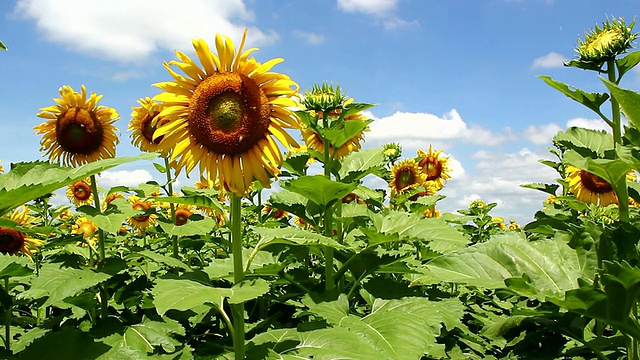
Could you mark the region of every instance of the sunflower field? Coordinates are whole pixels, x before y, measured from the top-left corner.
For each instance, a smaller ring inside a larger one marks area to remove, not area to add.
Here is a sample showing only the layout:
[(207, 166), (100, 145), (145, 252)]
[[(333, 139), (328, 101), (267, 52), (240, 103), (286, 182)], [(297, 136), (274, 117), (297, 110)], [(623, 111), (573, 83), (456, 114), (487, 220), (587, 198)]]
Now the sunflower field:
[[(452, 170), (443, 149), (426, 146), (415, 154), (403, 154), (401, 144), (391, 143), (379, 148), (363, 149), (370, 121), (364, 111), (374, 106), (348, 97), (341, 87), (322, 82), (301, 93), (298, 83), (273, 69), (282, 59), (259, 62), (244, 47), (247, 31), (238, 45), (226, 36), (216, 35), (215, 45), (193, 38), (194, 56), (176, 50), (176, 59), (164, 63), (169, 79), (154, 84), (160, 91), (156, 96), (139, 99), (132, 112), (127, 134), (142, 154), (132, 157), (115, 157), (116, 146), (120, 141), (114, 123), (121, 115), (102, 103), (102, 95), (65, 85), (36, 115), (44, 121), (35, 128), (45, 160), (11, 164), (0, 176), (0, 316), (3, 359), (462, 359), (639, 359), (640, 323), (637, 309), (640, 292), (640, 93), (619, 86), (621, 79), (640, 62), (640, 51), (631, 51), (638, 34), (623, 19), (609, 18), (578, 42), (577, 57), (564, 65), (601, 78), (602, 93), (590, 93), (545, 76), (539, 77), (552, 88), (596, 113), (612, 130), (608, 132), (575, 127), (557, 133), (549, 150), (557, 160), (541, 162), (558, 172), (557, 183), (522, 185), (549, 195), (528, 225), (492, 216), (496, 204), (477, 200), (455, 213), (441, 213), (438, 206)], [(97, 174), (128, 162), (150, 161), (167, 181), (102, 188)], [(197, 174), (198, 182), (173, 188), (179, 174)], [(51, 198), (56, 190), (68, 196), (68, 205), (52, 206)], [(388, 187), (379, 189), (366, 186), (371, 177), (384, 180)]]

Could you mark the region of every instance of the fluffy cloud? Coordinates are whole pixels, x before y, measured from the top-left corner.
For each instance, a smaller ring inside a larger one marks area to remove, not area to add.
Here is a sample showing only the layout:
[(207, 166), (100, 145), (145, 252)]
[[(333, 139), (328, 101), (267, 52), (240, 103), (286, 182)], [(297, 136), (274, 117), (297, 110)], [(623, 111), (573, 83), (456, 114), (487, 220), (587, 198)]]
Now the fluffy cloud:
[(603, 130), (611, 132), (611, 127), (607, 124), (601, 119), (574, 118), (567, 121), (567, 127), (582, 127), (595, 130)]
[[(99, 1), (69, 0), (65, 1), (51, 0), (17, 0), (16, 12), (36, 22), (38, 28), (49, 40), (68, 47), (76, 51), (96, 56), (114, 59), (124, 62), (133, 62), (143, 60), (158, 49), (190, 49), (189, 39), (195, 37), (203, 37), (213, 45), (214, 39), (206, 37), (216, 33), (222, 33), (229, 36), (236, 41), (240, 39), (247, 23), (253, 19), (253, 15), (246, 7), (243, 0), (184, 0), (178, 3), (171, 0), (121, 0)], [(275, 41), (277, 35), (273, 33), (267, 34), (256, 28), (249, 28), (251, 45), (267, 44)]]
[(323, 35), (310, 32), (307, 32), (297, 30), (293, 32), (294, 36), (295, 36), (304, 40), (308, 43), (312, 45), (315, 45), (323, 43), (325, 39)]
[(468, 126), (455, 109), (453, 109), (441, 117), (426, 113), (419, 113), (397, 112), (393, 115), (376, 120), (370, 126), (371, 131), (367, 135), (367, 139), (382, 142), (396, 141), (404, 145), (418, 142), (422, 143), (430, 140), (461, 140), (468, 143), (486, 145), (496, 145), (506, 141), (513, 140), (515, 135), (511, 133), (510, 129), (506, 129), (505, 133), (498, 134), (476, 125)]
[(120, 186), (137, 187), (139, 184), (154, 180), (152, 176), (147, 170), (141, 169), (135, 170), (103, 171), (99, 177), (98, 184), (102, 187), (108, 189), (115, 186)]
[(382, 15), (396, 8), (398, 0), (338, 0), (337, 2), (338, 8), (344, 11), (349, 12), (358, 12), (371, 14), (378, 15)]
[(565, 62), (569, 61), (569, 59), (562, 55), (554, 52), (550, 52), (549, 54), (537, 58), (533, 60), (532, 68), (536, 69), (537, 68), (554, 68), (563, 67)]
[(540, 126), (532, 125), (528, 126), (523, 135), (525, 139), (531, 142), (536, 145), (541, 145), (550, 144), (552, 139), (559, 132), (557, 131), (563, 130), (560, 126), (554, 123), (548, 123), (550, 124), (538, 125)]

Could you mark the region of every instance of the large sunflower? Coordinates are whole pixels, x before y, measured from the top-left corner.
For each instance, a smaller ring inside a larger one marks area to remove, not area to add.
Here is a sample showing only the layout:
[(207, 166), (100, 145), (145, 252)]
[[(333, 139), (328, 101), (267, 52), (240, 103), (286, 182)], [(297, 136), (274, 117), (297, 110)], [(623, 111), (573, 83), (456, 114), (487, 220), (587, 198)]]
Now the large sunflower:
[(448, 164), (449, 158), (441, 156), (443, 150), (434, 151), (431, 144), (426, 154), (422, 149), (418, 149), (417, 152), (419, 160), (418, 164), (422, 172), (427, 176), (426, 180), (435, 182), (439, 188), (443, 188), (445, 181), (450, 178), (451, 169)]
[[(334, 159), (341, 159), (353, 152), (360, 150), (362, 142), (364, 141), (364, 132), (369, 131), (368, 126), (362, 131), (348, 140), (336, 150), (333, 146), (330, 146), (329, 153)], [(324, 143), (322, 137), (317, 133), (308, 127), (302, 125), (301, 130), (301, 135), (308, 148), (313, 149), (321, 153), (324, 153)], [(359, 112), (354, 114), (346, 116), (343, 120), (360, 121), (365, 121), (368, 119), (361, 113)], [(339, 116), (339, 112), (336, 112), (329, 116)], [(322, 113), (318, 113), (320, 119)]]
[(34, 127), (38, 134), (43, 134), (40, 151), (45, 151), (45, 155), (53, 162), (58, 162), (70, 166), (77, 166), (101, 159), (114, 157), (116, 144), (120, 141), (116, 134), (117, 128), (112, 125), (120, 117), (114, 108), (97, 105), (102, 96), (92, 92), (88, 100), (85, 86), (81, 86), (81, 93), (76, 92), (70, 87), (66, 85), (59, 89), (62, 98), (53, 98), (57, 105), (41, 108), (37, 116), (48, 120), (40, 125)]
[[(285, 128), (299, 128), (298, 121), (289, 108), (297, 104), (292, 97), (296, 95), (299, 88), (288, 76), (269, 71), (283, 59), (273, 59), (262, 64), (248, 56), (256, 49), (242, 51), (246, 36), (246, 29), (237, 53), (230, 38), (216, 35), (216, 56), (203, 39), (193, 39), (193, 45), (202, 68), (184, 53), (175, 51), (179, 60), (163, 64), (175, 80), (154, 84), (164, 92), (153, 97), (165, 107), (158, 116), (168, 122), (157, 128), (153, 139), (163, 137), (160, 148), (172, 148), (171, 161), (175, 161), (177, 171), (184, 169), (188, 173), (199, 165), (201, 175), (209, 179), (215, 179), (226, 188), (240, 196), (246, 194), (254, 178), (267, 188), (270, 184), (270, 176), (279, 174), (283, 158), (275, 138), (287, 148), (297, 145), (294, 139), (286, 132)], [(175, 66), (187, 76), (182, 76), (170, 67)]]
[[(43, 245), (44, 241), (33, 238), (25, 233), (15, 229), (4, 227), (0, 227), (0, 253), (5, 254), (15, 255), (20, 252), (32, 259), (33, 254), (32, 251), (38, 251), (38, 246)], [(13, 221), (18, 225), (22, 227), (31, 227), (35, 226), (34, 222), (35, 218), (29, 214), (29, 209), (24, 206), (16, 208), (11, 214), (9, 219)]]
[(89, 185), (90, 179), (82, 179), (75, 182), (67, 187), (66, 194), (69, 200), (77, 206), (87, 205), (91, 205), (94, 200), (90, 184)]
[(132, 112), (128, 130), (131, 131), (132, 144), (143, 151), (150, 152), (160, 152), (165, 158), (171, 149), (170, 147), (160, 147), (159, 144), (162, 140), (164, 136), (159, 136), (154, 139), (154, 133), (156, 128), (167, 122), (163, 119), (156, 119), (161, 110), (160, 104), (148, 97), (137, 100), (141, 107), (132, 107)]
[(391, 190), (391, 194), (393, 195), (405, 193), (422, 185), (426, 182), (426, 174), (422, 173), (419, 166), (414, 159), (406, 159), (395, 164), (391, 169), (391, 179), (389, 183)]
[(156, 224), (157, 222), (158, 215), (154, 213), (146, 213), (150, 209), (154, 208), (156, 206), (150, 201), (146, 201), (142, 200), (137, 196), (133, 195), (128, 198), (134, 210), (144, 211), (145, 213), (137, 216), (128, 217), (127, 222), (130, 226), (139, 230), (146, 229)]
[[(566, 170), (568, 174), (566, 180), (569, 185), (569, 191), (573, 193), (578, 200), (586, 203), (590, 203), (602, 206), (606, 206), (612, 204), (618, 204), (618, 199), (610, 183), (596, 175), (573, 166), (568, 166)], [(627, 175), (627, 181), (634, 181), (637, 177), (635, 171), (630, 171)]]

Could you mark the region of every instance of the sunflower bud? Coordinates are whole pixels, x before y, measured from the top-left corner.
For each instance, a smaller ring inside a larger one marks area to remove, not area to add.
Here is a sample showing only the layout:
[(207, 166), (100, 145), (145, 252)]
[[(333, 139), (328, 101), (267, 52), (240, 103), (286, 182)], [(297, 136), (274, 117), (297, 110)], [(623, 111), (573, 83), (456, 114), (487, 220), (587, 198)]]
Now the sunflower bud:
[(335, 112), (340, 110), (352, 100), (346, 98), (346, 94), (342, 93), (342, 89), (337, 85), (334, 89), (333, 85), (323, 84), (321, 85), (323, 86), (313, 85), (312, 90), (305, 93), (301, 104), (308, 110), (319, 112)]
[(573, 61), (567, 65), (580, 67), (579, 63), (589, 63), (599, 68), (606, 62), (625, 52), (632, 47), (631, 43), (637, 38), (637, 33), (632, 32), (635, 20), (627, 27), (623, 18), (618, 19), (612, 18), (611, 20), (607, 19), (601, 27), (596, 24), (594, 29), (589, 32), (585, 32), (585, 41), (578, 39), (578, 45), (575, 49), (579, 56), (577, 63)]

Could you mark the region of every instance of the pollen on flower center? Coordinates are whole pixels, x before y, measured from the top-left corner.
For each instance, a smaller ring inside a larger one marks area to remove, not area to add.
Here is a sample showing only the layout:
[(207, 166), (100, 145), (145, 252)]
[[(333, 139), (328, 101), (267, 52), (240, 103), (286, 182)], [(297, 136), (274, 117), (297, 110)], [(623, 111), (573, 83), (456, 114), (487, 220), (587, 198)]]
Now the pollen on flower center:
[(220, 73), (205, 79), (195, 90), (189, 104), (188, 123), (192, 133), (200, 143), (210, 151), (220, 154), (235, 155), (246, 152), (263, 139), (269, 128), (271, 122), (269, 101), (256, 82), (245, 75), (236, 73)]
[(596, 175), (590, 173), (586, 171), (582, 170), (580, 173), (580, 178), (582, 183), (584, 187), (592, 192), (600, 194), (605, 193), (612, 191), (612, 186), (608, 182)]
[(15, 254), (19, 252), (22, 248), (25, 242), (25, 238), (24, 233), (17, 230), (8, 228), (0, 227), (0, 253), (5, 254)]
[(68, 109), (59, 116), (56, 125), (56, 137), (60, 145), (64, 150), (75, 153), (86, 155), (90, 154), (98, 149), (102, 142), (104, 131), (98, 120), (86, 109), (78, 107)]

